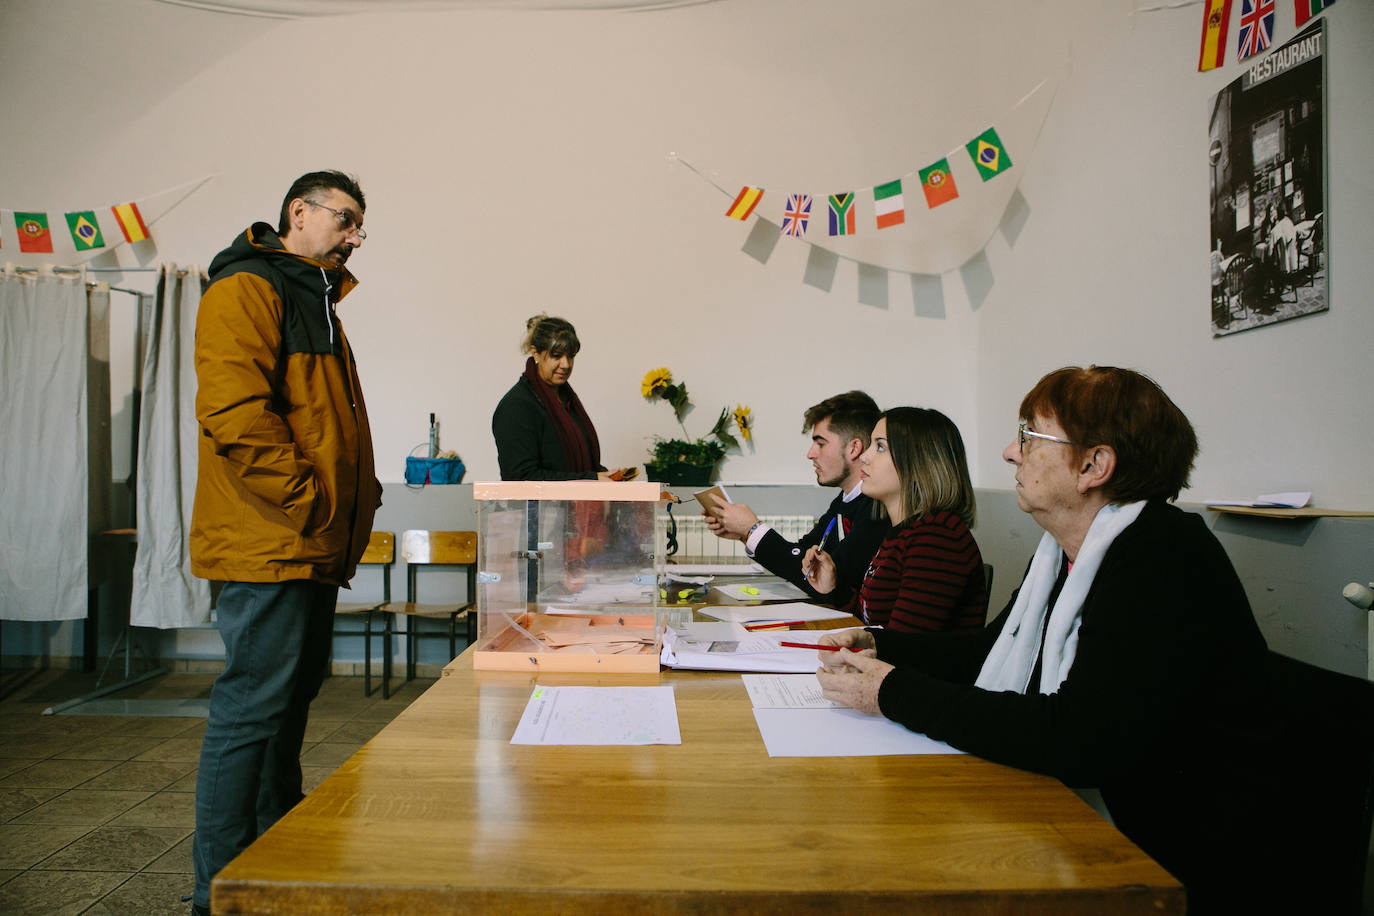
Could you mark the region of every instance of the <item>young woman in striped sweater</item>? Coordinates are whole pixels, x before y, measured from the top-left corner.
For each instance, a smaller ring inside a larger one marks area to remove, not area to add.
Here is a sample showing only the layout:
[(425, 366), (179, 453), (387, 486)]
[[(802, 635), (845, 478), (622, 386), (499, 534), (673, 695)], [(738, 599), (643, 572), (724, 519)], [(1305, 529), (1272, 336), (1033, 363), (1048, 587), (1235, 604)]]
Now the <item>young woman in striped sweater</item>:
[[(899, 407), (886, 411), (876, 423), (869, 448), (859, 459), (864, 493), (885, 506), (893, 526), (872, 560), (851, 611), (868, 625), (901, 631), (976, 631), (984, 626), (988, 598), (981, 553), (969, 529), (975, 519), (975, 500), (960, 432), (949, 418), (934, 409)], [(814, 586), (823, 594), (834, 590), (834, 562), (823, 550), (812, 547), (803, 562)]]

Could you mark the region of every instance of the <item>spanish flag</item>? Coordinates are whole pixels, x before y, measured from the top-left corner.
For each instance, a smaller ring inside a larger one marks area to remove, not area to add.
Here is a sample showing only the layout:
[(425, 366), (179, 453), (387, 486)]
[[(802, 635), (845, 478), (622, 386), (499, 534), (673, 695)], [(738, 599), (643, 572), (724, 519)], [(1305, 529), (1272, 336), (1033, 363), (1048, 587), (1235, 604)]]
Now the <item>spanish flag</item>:
[(754, 209), (763, 195), (763, 189), (748, 186), (744, 186), (739, 193), (726, 213), (727, 216), (741, 221), (747, 219)]
[(1205, 6), (1198, 71), (1202, 72), (1219, 67), (1224, 63), (1227, 31), (1231, 12), (1232, 0), (1205, 0)]
[(127, 242), (131, 243), (150, 239), (150, 233), (136, 203), (131, 202), (111, 207), (112, 211), (120, 227)]

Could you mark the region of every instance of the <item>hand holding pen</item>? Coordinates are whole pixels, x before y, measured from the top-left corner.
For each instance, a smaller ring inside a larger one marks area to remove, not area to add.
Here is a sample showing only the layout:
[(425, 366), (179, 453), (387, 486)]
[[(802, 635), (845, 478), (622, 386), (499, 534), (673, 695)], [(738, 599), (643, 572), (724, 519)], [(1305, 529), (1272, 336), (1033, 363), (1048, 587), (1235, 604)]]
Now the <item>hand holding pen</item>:
[(810, 583), (817, 593), (824, 595), (834, 591), (837, 585), (835, 564), (832, 557), (818, 546), (809, 548), (803, 559), (802, 566), (803, 575)]

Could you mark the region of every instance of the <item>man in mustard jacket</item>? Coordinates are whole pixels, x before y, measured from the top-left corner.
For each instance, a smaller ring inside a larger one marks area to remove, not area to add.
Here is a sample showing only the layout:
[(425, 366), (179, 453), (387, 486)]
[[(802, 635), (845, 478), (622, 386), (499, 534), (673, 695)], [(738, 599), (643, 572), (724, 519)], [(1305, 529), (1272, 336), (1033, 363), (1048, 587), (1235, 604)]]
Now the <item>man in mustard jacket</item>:
[(210, 284), (199, 305), (195, 340), (196, 412), (201, 434), (190, 552), (194, 574), (223, 584), (216, 605), (226, 656), (225, 670), (213, 687), (197, 778), (193, 913), (208, 912), (210, 881), (218, 871), (303, 797), (299, 757), (308, 710), (327, 671), (337, 590), (351, 579), (367, 544), (382, 488), (375, 478), (370, 430), (351, 349), (335, 312), (335, 304), (357, 284), (344, 264), (363, 240), (364, 195), (354, 179), (338, 171), (306, 173), (293, 184), (283, 201), (278, 228), (256, 222), (210, 263)]

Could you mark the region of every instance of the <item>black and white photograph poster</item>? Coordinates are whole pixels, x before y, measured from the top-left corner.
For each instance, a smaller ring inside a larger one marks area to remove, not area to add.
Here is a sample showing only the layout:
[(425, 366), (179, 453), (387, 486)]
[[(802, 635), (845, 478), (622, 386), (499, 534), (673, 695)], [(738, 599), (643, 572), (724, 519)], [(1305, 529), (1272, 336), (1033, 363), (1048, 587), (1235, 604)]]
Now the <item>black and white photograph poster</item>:
[(1211, 309), (1212, 336), (1223, 336), (1328, 309), (1327, 227), (1325, 181), (1324, 22), (1322, 18), (1265, 57), (1253, 59), (1241, 75), (1212, 99), (1209, 124)]

